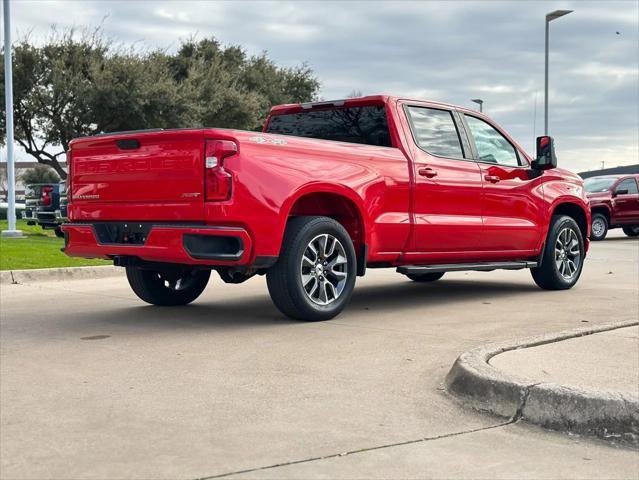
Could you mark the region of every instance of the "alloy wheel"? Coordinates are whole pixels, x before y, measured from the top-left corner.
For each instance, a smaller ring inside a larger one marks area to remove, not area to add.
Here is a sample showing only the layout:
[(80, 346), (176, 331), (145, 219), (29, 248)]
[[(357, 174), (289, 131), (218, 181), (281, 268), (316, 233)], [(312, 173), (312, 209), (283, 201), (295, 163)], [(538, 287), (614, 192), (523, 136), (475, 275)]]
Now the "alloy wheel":
[(310, 300), (319, 305), (327, 305), (337, 300), (343, 292), (348, 275), (348, 261), (344, 247), (337, 238), (329, 234), (322, 234), (313, 238), (308, 244), (304, 251), (300, 264), (300, 276), (303, 289)]
[(605, 228), (604, 221), (599, 218), (596, 218), (592, 223), (591, 227), (593, 235), (598, 238), (599, 237), (604, 234)]
[(559, 273), (564, 279), (569, 280), (575, 276), (579, 270), (582, 259), (581, 247), (576, 233), (573, 229), (568, 227), (561, 230), (557, 238), (555, 245), (555, 263)]

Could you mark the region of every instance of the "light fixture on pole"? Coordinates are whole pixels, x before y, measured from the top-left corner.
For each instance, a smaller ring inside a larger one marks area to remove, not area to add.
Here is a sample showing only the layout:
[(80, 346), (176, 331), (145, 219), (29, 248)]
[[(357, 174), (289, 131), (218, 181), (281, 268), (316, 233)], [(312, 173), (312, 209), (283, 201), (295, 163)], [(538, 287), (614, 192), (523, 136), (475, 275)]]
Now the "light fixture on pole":
[(557, 10), (547, 14), (545, 18), (545, 85), (544, 108), (544, 135), (548, 135), (548, 99), (549, 69), (549, 23), (554, 20), (572, 12), (572, 10)]
[(13, 150), (14, 146), (13, 115), (12, 69), (12, 50), (9, 0), (3, 0), (4, 40), (4, 63), (5, 85), (6, 125), (6, 137), (7, 153), (6, 157), (7, 169), (7, 204), (8, 202), (7, 211), (8, 229), (1, 232), (2, 237), (22, 237), (22, 232), (16, 229), (15, 192), (15, 175)]
[(471, 101), (479, 105), (479, 109), (480, 113), (483, 112), (483, 105), (484, 101), (481, 99), (471, 99)]

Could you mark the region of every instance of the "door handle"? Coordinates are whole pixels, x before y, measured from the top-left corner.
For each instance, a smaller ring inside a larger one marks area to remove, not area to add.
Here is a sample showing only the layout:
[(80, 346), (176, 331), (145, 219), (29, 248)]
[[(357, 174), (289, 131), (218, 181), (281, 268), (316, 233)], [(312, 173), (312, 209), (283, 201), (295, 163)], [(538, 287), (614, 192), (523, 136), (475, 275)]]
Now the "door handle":
[(437, 176), (437, 172), (430, 167), (423, 167), (425, 168), (420, 168), (418, 171), (419, 175), (429, 178), (433, 178), (433, 177)]
[(492, 183), (497, 183), (501, 180), (499, 176), (493, 175), (485, 175), (484, 179)]

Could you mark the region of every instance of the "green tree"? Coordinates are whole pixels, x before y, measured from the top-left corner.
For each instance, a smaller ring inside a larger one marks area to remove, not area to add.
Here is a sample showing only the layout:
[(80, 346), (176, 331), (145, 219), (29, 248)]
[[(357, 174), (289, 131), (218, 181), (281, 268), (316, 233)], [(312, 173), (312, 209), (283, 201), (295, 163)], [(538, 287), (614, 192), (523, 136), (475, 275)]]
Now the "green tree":
[(196, 111), (195, 116), (201, 125), (255, 130), (260, 128), (272, 105), (286, 103), (307, 102), (316, 98), (320, 85), (311, 68), (304, 64), (300, 66), (287, 68), (279, 67), (264, 52), (260, 55), (249, 57), (241, 47), (234, 45), (225, 47), (213, 38), (197, 41), (190, 39), (181, 45), (176, 55), (170, 58), (174, 79), (187, 93)]
[[(15, 133), (17, 143), (40, 163), (51, 167), (64, 179), (67, 175), (59, 163), (73, 138), (107, 132), (155, 128), (176, 128), (210, 126), (245, 129), (258, 129), (272, 104), (314, 100), (320, 84), (307, 64), (291, 68), (278, 67), (265, 54), (249, 57), (240, 46), (222, 46), (215, 38), (183, 41), (174, 55), (160, 50), (143, 51), (114, 44), (99, 29), (80, 32), (71, 29), (60, 32), (53, 30), (47, 42), (41, 46), (34, 45), (28, 37), (16, 43), (13, 50)], [(5, 106), (3, 95), (0, 101), (0, 126), (3, 142), (5, 135)], [(0, 80), (0, 88), (4, 89), (4, 76)]]
[(21, 179), (24, 184), (56, 183), (60, 181), (59, 175), (50, 166), (39, 164), (34, 167), (26, 170), (20, 175)]

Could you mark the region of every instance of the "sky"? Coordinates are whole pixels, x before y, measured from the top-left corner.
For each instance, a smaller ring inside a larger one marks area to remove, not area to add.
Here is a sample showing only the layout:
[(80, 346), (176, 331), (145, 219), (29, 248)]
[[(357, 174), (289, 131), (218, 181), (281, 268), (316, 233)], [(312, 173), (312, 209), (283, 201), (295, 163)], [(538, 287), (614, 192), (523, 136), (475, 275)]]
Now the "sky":
[(221, 43), (242, 45), (251, 55), (265, 51), (279, 65), (292, 66), (307, 62), (321, 81), (321, 98), (330, 99), (343, 98), (355, 90), (367, 94), (387, 94), (440, 101), (473, 108), (472, 98), (484, 99), (484, 112), (505, 128), (532, 155), (535, 136), (543, 134), (544, 100), (544, 14), (561, 8), (575, 11), (550, 23), (550, 110), (549, 132), (555, 139), (559, 164), (577, 172), (639, 162), (639, 1), (616, 1), (478, 1), (379, 1), (356, 2), (334, 1), (243, 1), (83, 0), (12, 0), (13, 38), (29, 33), (34, 42), (45, 39), (54, 23), (57, 27), (102, 25), (106, 34), (117, 41), (145, 48), (176, 49), (180, 39), (215, 36)]

